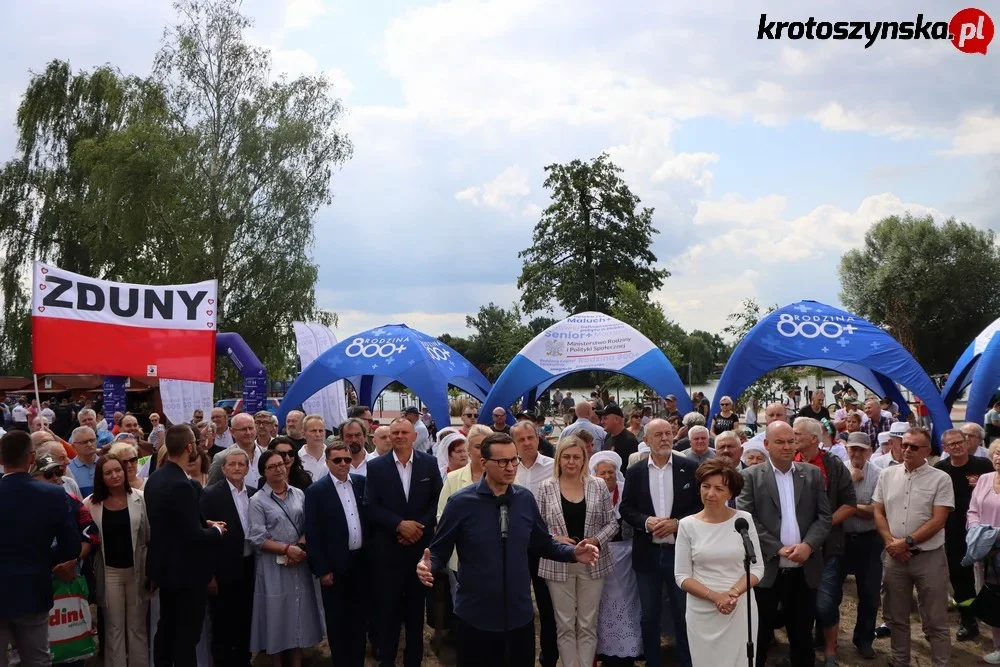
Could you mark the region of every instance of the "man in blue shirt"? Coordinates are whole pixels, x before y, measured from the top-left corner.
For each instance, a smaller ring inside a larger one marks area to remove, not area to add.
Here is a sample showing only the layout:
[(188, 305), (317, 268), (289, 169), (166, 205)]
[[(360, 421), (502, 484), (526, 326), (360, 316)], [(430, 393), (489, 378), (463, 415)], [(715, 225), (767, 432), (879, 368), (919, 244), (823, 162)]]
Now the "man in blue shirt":
[[(535, 499), (528, 489), (513, 484), (519, 463), (517, 449), (510, 436), (495, 432), (484, 440), (481, 449), (484, 473), (480, 483), (465, 488), (451, 496), (438, 523), (437, 532), (417, 567), (418, 578), (428, 587), (433, 586), (433, 572), (445, 571), (453, 548), (457, 547), (459, 563), (459, 585), (454, 608), (459, 631), (458, 667), (530, 666), (535, 664), (535, 639), (527, 551), (529, 547), (541, 550), (543, 557), (562, 562), (596, 563), (599, 553), (597, 546), (585, 542), (572, 546), (555, 541), (541, 517)], [(506, 578), (504, 583), (500, 526), (501, 496), (506, 498), (509, 520), (508, 524)], [(504, 621), (504, 592), (506, 596), (506, 625)], [(505, 649), (510, 661), (504, 663)], [(504, 635), (505, 625), (507, 630), (507, 647)]]
[(97, 438), (95, 432), (89, 427), (82, 426), (75, 428), (69, 440), (77, 452), (77, 457), (70, 461), (69, 469), (73, 477), (77, 482), (84, 499), (93, 492), (94, 484), (94, 477), (96, 466)]

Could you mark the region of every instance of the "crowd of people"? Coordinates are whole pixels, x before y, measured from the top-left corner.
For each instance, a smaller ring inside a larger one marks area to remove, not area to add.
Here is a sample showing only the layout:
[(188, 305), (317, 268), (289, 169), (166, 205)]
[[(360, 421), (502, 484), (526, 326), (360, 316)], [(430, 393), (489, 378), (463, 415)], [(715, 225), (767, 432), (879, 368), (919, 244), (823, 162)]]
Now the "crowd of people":
[[(303, 650), (328, 640), (332, 665), (360, 667), (369, 653), (383, 666), (422, 664), (425, 627), (454, 643), (459, 665), (621, 666), (662, 664), (664, 649), (680, 665), (736, 665), (745, 660), (749, 614), (759, 667), (774, 650), (775, 629), (784, 628), (790, 665), (836, 664), (842, 652), (839, 612), (848, 575), (857, 582), (858, 614), (849, 638), (857, 655), (868, 660), (885, 651), (895, 665), (910, 665), (910, 615), (915, 600), (935, 666), (951, 664), (950, 600), (959, 607), (959, 641), (979, 635), (975, 601), (984, 582), (995, 584), (1000, 522), (1000, 441), (984, 443), (984, 429), (973, 422), (939, 435), (943, 454), (936, 460), (930, 431), (898, 418), (898, 406), (869, 399), (861, 406), (847, 391), (831, 406), (818, 390), (802, 408), (783, 399), (765, 406), (756, 434), (730, 397), (721, 397), (719, 414), (677, 412), (676, 397), (626, 410), (602, 394), (561, 409), (567, 423), (555, 438), (544, 415), (494, 410), (491, 425), (480, 424), (474, 403), (461, 410), (461, 426), (427, 429), (427, 413), (411, 407), (388, 424), (379, 424), (366, 406), (354, 406), (342, 425), (292, 410), (281, 429), (272, 413), (195, 412), (190, 423), (167, 426), (157, 419), (147, 437), (133, 415), (123, 414), (101, 440), (92, 409), (74, 411), (77, 426), (55, 433), (42, 413), (0, 438), (0, 505), (8, 517), (0, 551), (0, 647), (11, 647), (24, 665), (49, 664), (49, 619), (55, 583), (84, 577), (96, 608), (97, 644), (106, 665), (249, 665), (253, 654), (265, 653), (274, 665), (302, 665)], [(992, 629), (996, 649), (983, 660), (1000, 665), (1000, 630)], [(757, 555), (747, 579), (744, 567), (747, 543)]]

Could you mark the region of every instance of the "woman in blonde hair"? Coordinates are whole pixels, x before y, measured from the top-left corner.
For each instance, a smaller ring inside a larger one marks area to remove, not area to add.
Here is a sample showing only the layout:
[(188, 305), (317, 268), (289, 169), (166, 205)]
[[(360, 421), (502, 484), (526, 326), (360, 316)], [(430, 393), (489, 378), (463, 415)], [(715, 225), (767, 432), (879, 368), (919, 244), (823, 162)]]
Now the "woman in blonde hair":
[(128, 442), (118, 441), (112, 445), (105, 457), (111, 459), (118, 460), (121, 464), (127, 476), (127, 481), (130, 487), (137, 490), (142, 490), (146, 479), (138, 476), (138, 452), (136, 447)]
[(600, 555), (595, 567), (576, 563), (561, 563), (541, 558), (538, 575), (547, 581), (553, 605), (556, 624), (559, 654), (564, 667), (591, 667), (596, 654), (598, 613), (602, 596), (603, 578), (611, 569), (611, 561), (606, 546), (618, 531), (611, 494), (605, 482), (588, 474), (588, 454), (584, 442), (573, 436), (567, 436), (559, 441), (555, 457), (554, 476), (539, 486), (538, 503), (541, 515), (556, 540), (571, 545), (588, 542), (600, 548)]

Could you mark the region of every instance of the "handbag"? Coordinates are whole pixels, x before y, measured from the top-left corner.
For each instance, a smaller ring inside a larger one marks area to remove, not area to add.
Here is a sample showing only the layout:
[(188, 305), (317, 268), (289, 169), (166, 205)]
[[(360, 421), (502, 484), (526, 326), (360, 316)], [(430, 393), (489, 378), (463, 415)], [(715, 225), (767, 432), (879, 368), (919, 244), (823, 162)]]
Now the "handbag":
[(89, 591), (83, 575), (78, 575), (73, 581), (67, 582), (57, 579), (53, 580), (53, 593), (54, 601), (49, 616), (48, 637), (52, 663), (72, 662), (84, 660), (95, 655), (96, 651), (95, 641), (92, 632), (92, 622), (90, 606), (87, 600)]
[[(984, 580), (983, 585), (970, 607), (976, 618), (993, 627), (1000, 627), (1000, 583), (998, 583), (997, 572), (995, 561), (995, 555), (992, 551), (987, 557), (984, 569)], [(989, 571), (992, 564), (993, 582), (989, 582)]]

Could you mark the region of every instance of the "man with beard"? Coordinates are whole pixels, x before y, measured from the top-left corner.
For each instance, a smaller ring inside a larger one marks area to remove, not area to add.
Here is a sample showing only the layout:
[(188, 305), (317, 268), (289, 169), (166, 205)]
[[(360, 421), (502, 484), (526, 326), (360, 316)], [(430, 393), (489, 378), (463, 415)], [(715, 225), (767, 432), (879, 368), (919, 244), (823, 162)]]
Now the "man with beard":
[(352, 418), (345, 421), (340, 427), (341, 439), (347, 446), (352, 459), (349, 473), (363, 476), (367, 475), (368, 454), (366, 450), (367, 438), (367, 430), (365, 422), (360, 418)]

